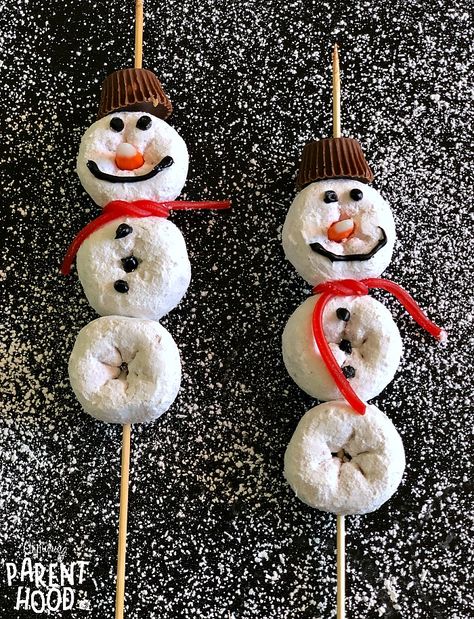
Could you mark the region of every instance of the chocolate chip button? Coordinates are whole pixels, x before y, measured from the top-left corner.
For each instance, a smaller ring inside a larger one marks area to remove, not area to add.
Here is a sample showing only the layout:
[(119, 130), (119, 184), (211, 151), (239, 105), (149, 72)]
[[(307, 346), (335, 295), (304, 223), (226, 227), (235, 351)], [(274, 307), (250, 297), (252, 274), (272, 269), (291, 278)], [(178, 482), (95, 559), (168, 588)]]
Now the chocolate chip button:
[(341, 307), (336, 310), (336, 312), (337, 318), (347, 323), (350, 319), (350, 311), (345, 308)]
[(340, 350), (348, 354), (351, 354), (352, 352), (352, 345), (350, 341), (346, 339), (342, 339), (339, 345)]
[(125, 223), (121, 223), (116, 230), (115, 240), (116, 239), (118, 239), (123, 238), (133, 232), (133, 228), (129, 225)]
[(356, 374), (356, 371), (354, 367), (350, 366), (343, 366), (342, 369), (344, 376), (348, 379), (354, 378)]
[(124, 271), (128, 273), (135, 271), (139, 264), (138, 259), (134, 256), (132, 255), (125, 258), (122, 258), (121, 260), (123, 267)]
[(128, 293), (129, 289), (128, 283), (126, 281), (122, 280), (118, 280), (114, 283), (114, 287), (117, 292), (122, 293)]

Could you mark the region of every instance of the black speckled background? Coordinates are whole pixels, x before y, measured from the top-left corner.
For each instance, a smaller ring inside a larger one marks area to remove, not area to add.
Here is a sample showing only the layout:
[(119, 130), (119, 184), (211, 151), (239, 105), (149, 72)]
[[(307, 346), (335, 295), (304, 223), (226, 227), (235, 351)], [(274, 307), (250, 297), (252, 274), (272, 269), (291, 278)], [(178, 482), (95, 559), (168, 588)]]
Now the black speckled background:
[[(192, 161), (185, 196), (195, 199), (232, 197), (233, 213), (180, 213), (172, 217), (185, 234), (193, 267), (193, 282), (183, 303), (162, 321), (179, 343), (184, 365), (183, 387), (173, 408), (155, 424), (133, 429), (127, 584), (127, 619), (327, 619), (335, 616), (335, 518), (298, 503), (282, 478), (283, 451), (300, 417), (314, 404), (288, 377), (281, 361), (280, 336), (287, 317), (310, 291), (284, 258), (278, 234), (295, 193), (294, 180), (303, 143), (331, 131), (330, 48), (335, 39), (341, 44), (343, 133), (361, 139), (376, 176), (376, 185), (394, 208), (399, 238), (387, 276), (406, 287), (451, 336), (444, 348), (418, 329), (399, 306), (383, 294), (402, 331), (406, 351), (396, 379), (375, 401), (394, 421), (403, 438), (409, 463), (399, 492), (375, 514), (347, 519), (348, 618), (469, 619), (474, 615), (472, 588), (472, 443), (470, 439), (472, 398), (472, 245), (473, 1), (388, 2), (219, 2), (211, 0), (147, 0), (144, 65), (158, 72), (176, 108), (171, 121), (188, 144)], [(73, 168), (81, 135), (95, 117), (101, 80), (107, 73), (131, 64), (133, 52), (133, 2), (102, 1), (1, 1), (1, 165), (3, 233), (0, 278), (4, 292), (1, 367), (3, 397), (0, 438), (0, 618), (37, 618), (33, 611), (14, 610), (19, 582), (6, 583), (6, 562), (18, 565), (36, 549), (37, 561), (48, 567), (59, 551), (65, 562), (88, 561), (84, 582), (76, 585), (74, 611), (43, 616), (91, 619), (113, 617), (121, 429), (94, 421), (81, 411), (67, 382), (67, 359), (78, 330), (95, 317), (75, 276), (68, 280), (58, 276), (58, 266), (70, 240), (98, 211), (82, 190)]]

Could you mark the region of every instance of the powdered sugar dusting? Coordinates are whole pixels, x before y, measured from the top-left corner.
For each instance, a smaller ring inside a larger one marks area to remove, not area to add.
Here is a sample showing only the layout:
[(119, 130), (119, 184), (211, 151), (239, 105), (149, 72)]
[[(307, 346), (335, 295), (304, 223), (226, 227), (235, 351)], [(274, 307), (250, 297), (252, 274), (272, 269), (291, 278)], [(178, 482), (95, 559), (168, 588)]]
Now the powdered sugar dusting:
[[(407, 451), (407, 471), (398, 493), (375, 514), (348, 518), (348, 616), (468, 619), (473, 601), (469, 587), (471, 422), (472, 377), (471, 206), (473, 193), (470, 133), (473, 119), (470, 85), (473, 23), (466, 3), (436, 0), (427, 7), (399, 2), (322, 2), (313, 7), (300, 1), (218, 3), (213, 0), (158, 3), (150, 0), (145, 5), (145, 66), (157, 71), (176, 109), (171, 121), (189, 146), (190, 172), (184, 195), (191, 199), (233, 199), (233, 213), (178, 213), (172, 217), (186, 238), (194, 278), (185, 300), (162, 322), (179, 344), (184, 363), (183, 388), (173, 408), (158, 423), (133, 429), (127, 592), (128, 618), (325, 618), (334, 616), (335, 574), (335, 518), (301, 505), (282, 479), (282, 455), (300, 417), (315, 403), (288, 378), (281, 358), (280, 337), (287, 318), (310, 292), (283, 257), (279, 232), (295, 194), (294, 179), (303, 143), (330, 133), (330, 49), (336, 38), (341, 46), (342, 133), (361, 139), (378, 188), (394, 212), (399, 240), (386, 275), (407, 288), (435, 322), (445, 326), (450, 337), (443, 347), (413, 324), (399, 305), (383, 293), (374, 295), (390, 307), (404, 339), (405, 354), (394, 382), (373, 402), (393, 419)], [(112, 616), (118, 506), (120, 429), (96, 422), (81, 411), (67, 382), (67, 359), (78, 331), (95, 317), (75, 276), (68, 281), (57, 274), (69, 240), (99, 211), (82, 190), (73, 169), (81, 135), (95, 117), (101, 80), (109, 72), (132, 64), (133, 3), (95, 1), (34, 3), (20, 0), (1, 3), (3, 132), (1, 156), (6, 240), (2, 253), (1, 280), (6, 289), (1, 365), (5, 394), (0, 439), (2, 533), (2, 560), (21, 563), (28, 541), (62, 546), (68, 561), (90, 561), (80, 598), (87, 609), (72, 611), (71, 617)], [(8, 587), (2, 565), (0, 614), (13, 617), (17, 586)]]

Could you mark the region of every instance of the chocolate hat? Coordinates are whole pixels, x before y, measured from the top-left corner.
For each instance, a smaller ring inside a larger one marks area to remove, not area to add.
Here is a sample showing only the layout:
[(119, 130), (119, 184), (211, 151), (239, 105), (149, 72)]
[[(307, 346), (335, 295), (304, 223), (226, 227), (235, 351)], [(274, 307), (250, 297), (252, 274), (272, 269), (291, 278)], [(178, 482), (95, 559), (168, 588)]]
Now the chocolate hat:
[(315, 141), (306, 144), (303, 150), (301, 163), (297, 179), (297, 186), (300, 190), (310, 183), (324, 179), (339, 178), (352, 178), (364, 183), (370, 183), (373, 179), (373, 174), (364, 156), (359, 142), (351, 138), (328, 138)]
[(145, 69), (130, 68), (117, 71), (106, 77), (102, 85), (101, 99), (98, 114), (99, 119), (113, 112), (126, 111), (142, 111), (156, 116), (164, 120), (172, 114), (172, 104), (164, 92), (160, 82), (153, 72)]

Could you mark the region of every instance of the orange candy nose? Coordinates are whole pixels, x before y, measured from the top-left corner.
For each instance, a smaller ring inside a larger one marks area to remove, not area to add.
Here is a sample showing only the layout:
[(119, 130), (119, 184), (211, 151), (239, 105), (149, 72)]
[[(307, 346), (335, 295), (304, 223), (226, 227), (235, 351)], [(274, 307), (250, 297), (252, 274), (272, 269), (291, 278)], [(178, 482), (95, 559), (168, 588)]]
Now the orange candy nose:
[(333, 223), (328, 229), (328, 237), (330, 241), (340, 242), (348, 238), (354, 231), (355, 225), (352, 219), (345, 219)]
[(132, 145), (127, 143), (121, 143), (118, 147), (116, 153), (115, 162), (118, 168), (122, 170), (134, 170), (141, 167), (143, 165), (144, 161), (143, 155)]

